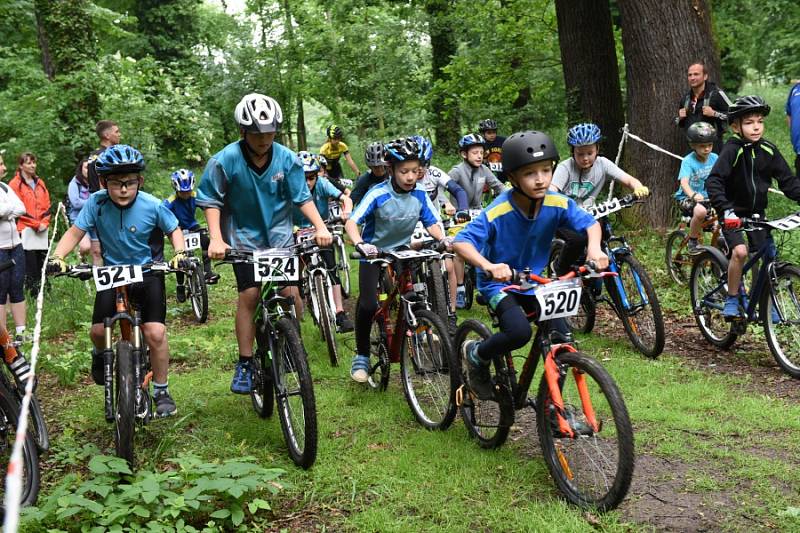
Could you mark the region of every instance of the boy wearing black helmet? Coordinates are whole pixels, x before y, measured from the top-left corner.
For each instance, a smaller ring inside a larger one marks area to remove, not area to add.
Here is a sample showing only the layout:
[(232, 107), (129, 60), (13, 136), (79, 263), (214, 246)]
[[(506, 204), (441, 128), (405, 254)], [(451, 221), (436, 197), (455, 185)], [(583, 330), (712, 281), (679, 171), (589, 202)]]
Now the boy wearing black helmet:
[[(561, 194), (549, 190), (558, 154), (552, 139), (546, 134), (535, 131), (515, 132), (503, 145), (502, 163), (513, 189), (505, 191), (457, 236), (453, 248), (462, 258), (478, 269), (477, 287), (498, 315), (500, 331), (482, 342), (468, 341), (461, 347), (462, 357), (466, 357), (470, 365), (468, 376), (470, 387), (482, 399), (492, 399), (493, 387), (488, 367), (493, 354), (508, 352), (523, 346), (529, 341), (532, 332), (526, 314), (532, 310), (534, 298), (500, 291), (511, 280), (511, 269), (522, 270), (529, 267), (533, 273), (541, 273), (547, 262), (551, 243), (558, 228), (567, 227), (576, 232), (586, 232), (588, 239), (587, 261), (594, 261), (600, 270), (607, 267), (608, 259), (601, 249), (601, 228), (591, 215), (581, 209), (574, 201)], [(569, 330), (562, 319), (553, 325), (565, 334)]]
[(692, 151), (684, 157), (679, 172), (678, 180), (679, 186), (675, 194), (676, 200), (683, 215), (691, 217), (689, 231), (688, 250), (690, 254), (698, 251), (698, 241), (704, 221), (707, 215), (707, 210), (703, 203), (707, 198), (705, 183), (712, 168), (718, 157), (712, 150), (717, 137), (717, 132), (713, 125), (703, 121), (693, 123), (687, 130), (687, 138)]
[[(746, 303), (739, 295), (742, 270), (748, 254), (742, 233), (736, 230), (742, 224), (739, 217), (764, 216), (768, 199), (768, 190), (774, 178), (782, 191), (789, 198), (800, 203), (800, 179), (793, 175), (788, 165), (776, 146), (763, 138), (764, 120), (772, 108), (759, 96), (752, 95), (737, 98), (728, 110), (728, 119), (734, 134), (725, 144), (705, 183), (713, 207), (724, 216), (724, 236), (732, 252), (728, 269), (728, 294), (723, 312), (725, 317), (734, 318), (742, 316), (742, 310)], [(746, 232), (751, 248), (757, 249), (769, 235), (765, 230)]]
[(497, 122), (492, 119), (482, 119), (478, 125), (478, 131), (485, 139), (484, 162), (497, 177), (502, 183), (507, 181), (502, 169), (502, 147), (503, 143), (506, 139), (506, 137), (498, 135), (498, 129)]

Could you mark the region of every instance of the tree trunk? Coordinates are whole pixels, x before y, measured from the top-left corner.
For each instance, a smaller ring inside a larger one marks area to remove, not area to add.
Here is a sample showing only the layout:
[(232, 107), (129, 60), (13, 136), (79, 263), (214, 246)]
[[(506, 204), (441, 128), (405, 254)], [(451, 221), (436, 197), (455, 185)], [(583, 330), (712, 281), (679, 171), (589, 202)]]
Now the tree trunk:
[(307, 134), (304, 116), (304, 106), (302, 97), (298, 97), (297, 104), (297, 146), (299, 151), (308, 150), (307, 139)]
[(42, 63), (44, 72), (49, 80), (52, 81), (55, 75), (55, 71), (49, 49), (49, 44), (46, 31), (44, 27), (43, 19), (45, 15), (40, 9), (40, 3), (37, 1), (37, 9), (35, 9), (35, 13), (37, 32), (37, 38), (40, 48), (42, 56)]
[[(711, 9), (707, 0), (618, 0), (622, 24), (622, 35), (627, 71), (627, 115), (631, 132), (678, 155), (684, 156), (689, 150), (682, 131), (674, 125), (673, 119), (677, 114), (680, 99), (687, 89), (686, 71), (689, 64), (698, 59), (706, 61), (709, 79), (717, 79), (719, 72), (719, 56), (715, 47), (711, 27)], [(653, 150), (635, 141), (628, 141), (624, 150), (627, 171), (641, 180), (653, 193), (644, 211), (651, 225), (661, 229), (673, 222), (673, 194), (677, 186), (677, 174), (680, 163), (677, 159)]]
[(608, 0), (556, 0), (555, 5), (564, 78), (567, 95), (567, 115), (569, 123), (594, 122), (600, 127), (605, 139), (603, 146), (605, 155), (613, 160), (616, 154), (624, 120), (624, 116), (615, 43), (610, 10)]
[(425, 7), (428, 16), (432, 53), (431, 71), (432, 75), (432, 85), (431, 112), (433, 116), (435, 137), (437, 148), (442, 153), (452, 153), (456, 150), (459, 137), (458, 109), (454, 107), (448, 107), (446, 94), (442, 92), (441, 88), (437, 88), (437, 82), (442, 82), (448, 79), (448, 75), (444, 72), (444, 68), (450, 63), (451, 58), (457, 52), (453, 29), (450, 23), (450, 14), (451, 2), (447, 0), (426, 0)]

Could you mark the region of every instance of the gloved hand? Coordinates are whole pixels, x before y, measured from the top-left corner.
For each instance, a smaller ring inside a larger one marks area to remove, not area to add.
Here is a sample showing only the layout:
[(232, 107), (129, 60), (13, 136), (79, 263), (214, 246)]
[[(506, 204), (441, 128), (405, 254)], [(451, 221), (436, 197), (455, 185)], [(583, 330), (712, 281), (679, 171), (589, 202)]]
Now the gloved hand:
[(470, 216), (468, 211), (464, 210), (460, 210), (455, 213), (455, 217), (456, 223), (464, 223), (469, 221), (470, 220)]
[(445, 247), (447, 251), (451, 251), (454, 239), (454, 237), (448, 236), (440, 240), (440, 243), (445, 246)]
[(47, 266), (47, 274), (55, 274), (57, 273), (62, 274), (67, 272), (69, 267), (65, 260), (59, 256), (53, 255), (50, 259)]
[(365, 258), (369, 258), (377, 256), (379, 251), (377, 247), (369, 243), (362, 241), (355, 246), (356, 250)]
[(724, 218), (724, 225), (725, 229), (733, 230), (738, 228), (741, 226), (741, 222), (740, 218), (736, 215), (734, 211), (730, 209), (725, 211)]
[(642, 198), (650, 195), (649, 188), (645, 186), (641, 186), (634, 189), (633, 193), (636, 198)]
[(181, 250), (177, 251), (169, 262), (170, 267), (175, 270), (185, 268), (188, 259), (186, 255), (185, 251)]

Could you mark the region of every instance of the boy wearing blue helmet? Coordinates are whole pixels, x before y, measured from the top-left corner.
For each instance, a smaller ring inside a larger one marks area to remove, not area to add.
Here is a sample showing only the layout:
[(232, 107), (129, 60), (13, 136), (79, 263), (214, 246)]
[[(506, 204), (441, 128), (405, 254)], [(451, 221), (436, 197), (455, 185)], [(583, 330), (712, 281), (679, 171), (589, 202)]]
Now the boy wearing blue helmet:
[[(68, 268), (63, 258), (72, 251), (88, 231), (94, 231), (102, 245), (104, 265), (142, 265), (153, 261), (150, 239), (152, 234), (160, 230), (169, 236), (175, 251), (170, 263), (173, 268), (178, 268), (185, 258), (184, 241), (176, 217), (157, 198), (140, 190), (143, 180), (141, 173), (146, 166), (140, 151), (126, 145), (116, 145), (105, 150), (94, 163), (103, 189), (91, 195), (73, 224), (58, 243), (48, 266), (50, 271), (66, 272)], [(130, 299), (136, 301), (141, 315), (143, 335), (150, 349), (150, 358), (153, 371), (154, 399), (157, 417), (176, 415), (177, 408), (168, 391), (168, 379), (169, 351), (165, 326), (166, 306), (163, 274), (145, 274), (143, 281), (130, 286), (128, 292)], [(107, 289), (96, 294), (90, 336), (95, 347), (93, 351), (92, 374), (95, 384), (104, 384), (102, 349), (104, 342), (104, 319), (115, 314), (115, 290)]]
[[(180, 228), (185, 232), (197, 232), (202, 228), (195, 217), (196, 208), (195, 175), (190, 169), (180, 169), (172, 173), (171, 180), (175, 194), (164, 200), (164, 204), (178, 219)], [(207, 233), (203, 232), (200, 237), (203, 259), (203, 264), (206, 284), (215, 284), (220, 277), (212, 271), (210, 259), (207, 254), (209, 241)], [(177, 272), (176, 277), (177, 284), (176, 295), (179, 302), (185, 301), (184, 275)]]

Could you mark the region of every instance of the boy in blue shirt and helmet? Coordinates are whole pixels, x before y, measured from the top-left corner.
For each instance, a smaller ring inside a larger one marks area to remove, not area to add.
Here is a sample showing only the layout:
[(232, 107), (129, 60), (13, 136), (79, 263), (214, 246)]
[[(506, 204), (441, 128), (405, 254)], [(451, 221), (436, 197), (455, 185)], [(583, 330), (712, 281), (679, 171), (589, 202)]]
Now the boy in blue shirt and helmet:
[[(321, 246), (330, 246), (332, 239), (313, 202), (305, 180), (301, 162), (295, 153), (274, 140), (282, 121), (282, 109), (273, 98), (257, 93), (251, 93), (242, 98), (235, 108), (234, 115), (240, 131), (240, 140), (229, 144), (208, 161), (198, 191), (197, 204), (205, 210), (210, 239), (208, 254), (213, 259), (223, 259), (227, 248), (254, 250), (291, 246), (293, 237), (292, 210), (296, 206), (316, 229), (315, 241)], [(235, 321), (239, 357), (230, 390), (237, 394), (250, 394), (252, 387), (251, 363), (255, 338), (254, 317), (260, 295), (260, 283), (256, 281), (252, 265), (238, 264), (233, 266), (238, 290), (237, 311)]]
[[(566, 227), (578, 232), (585, 232), (588, 237), (587, 261), (593, 261), (600, 270), (607, 267), (608, 259), (601, 249), (601, 228), (591, 215), (584, 211), (571, 199), (549, 190), (558, 155), (556, 147), (549, 135), (536, 131), (515, 132), (503, 144), (502, 160), (504, 171), (514, 189), (503, 192), (475, 219), (457, 235), (453, 247), (460, 256), (478, 269), (477, 287), (495, 311), (498, 318), (500, 331), (482, 342), (468, 341), (462, 347), (462, 357), (466, 357), (469, 363), (468, 381), (471, 388), (481, 399), (492, 399), (493, 387), (488, 366), (494, 354), (510, 352), (525, 345), (530, 339), (532, 331), (526, 313), (532, 309), (536, 297), (502, 292), (502, 288), (511, 280), (512, 268), (520, 271), (527, 268), (536, 273), (542, 272), (547, 263), (551, 243), (558, 228)], [(562, 318), (553, 325), (565, 334), (569, 330)]]
[[(140, 151), (126, 145), (116, 145), (106, 149), (95, 161), (95, 169), (104, 188), (90, 196), (74, 223), (60, 240), (52, 256), (49, 271), (67, 272), (67, 266), (63, 258), (73, 250), (87, 232), (92, 231), (99, 237), (105, 265), (142, 265), (153, 261), (150, 239), (152, 233), (161, 230), (170, 237), (175, 253), (169, 264), (174, 268), (180, 267), (185, 258), (183, 237), (176, 218), (157, 198), (140, 190), (143, 180), (141, 173), (146, 166)], [(143, 282), (130, 285), (128, 292), (130, 299), (137, 302), (141, 315), (143, 336), (150, 349), (150, 359), (153, 371), (154, 399), (157, 417), (176, 415), (177, 408), (168, 391), (168, 379), (169, 351), (165, 325), (166, 309), (164, 275), (145, 274)], [(95, 348), (93, 352), (92, 375), (96, 384), (104, 383), (102, 351), (104, 343), (104, 318), (115, 315), (115, 290), (107, 289), (96, 294), (90, 335)]]

